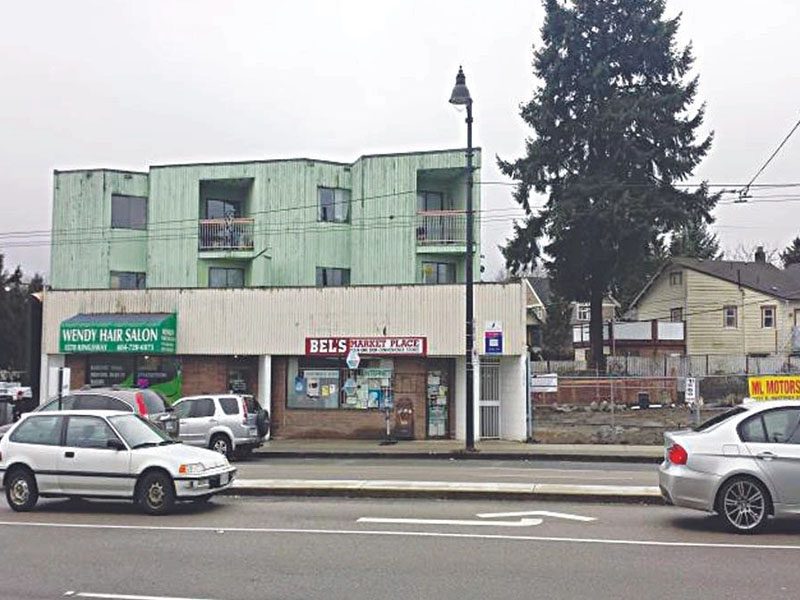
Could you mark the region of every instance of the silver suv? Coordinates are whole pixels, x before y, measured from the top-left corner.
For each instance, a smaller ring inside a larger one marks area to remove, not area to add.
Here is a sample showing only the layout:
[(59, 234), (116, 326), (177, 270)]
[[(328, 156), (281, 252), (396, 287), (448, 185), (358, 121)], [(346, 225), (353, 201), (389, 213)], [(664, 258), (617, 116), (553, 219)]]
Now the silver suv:
[(264, 437), (269, 433), (269, 415), (252, 396), (231, 394), (223, 395), (208, 395), (185, 397), (174, 404), (174, 410), (180, 421), (180, 440), (187, 444), (209, 448), (230, 457), (244, 457), (254, 449), (262, 445)]

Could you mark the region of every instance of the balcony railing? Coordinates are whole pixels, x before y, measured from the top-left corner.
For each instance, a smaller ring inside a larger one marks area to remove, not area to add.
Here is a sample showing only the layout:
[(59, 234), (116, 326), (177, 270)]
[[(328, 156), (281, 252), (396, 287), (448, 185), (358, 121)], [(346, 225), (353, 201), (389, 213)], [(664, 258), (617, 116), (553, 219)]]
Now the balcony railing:
[(204, 251), (227, 250), (252, 250), (254, 246), (253, 236), (254, 226), (254, 218), (236, 218), (234, 219), (208, 219), (199, 221), (199, 250)]
[(416, 233), (418, 245), (466, 245), (466, 211), (419, 211), (416, 218)]

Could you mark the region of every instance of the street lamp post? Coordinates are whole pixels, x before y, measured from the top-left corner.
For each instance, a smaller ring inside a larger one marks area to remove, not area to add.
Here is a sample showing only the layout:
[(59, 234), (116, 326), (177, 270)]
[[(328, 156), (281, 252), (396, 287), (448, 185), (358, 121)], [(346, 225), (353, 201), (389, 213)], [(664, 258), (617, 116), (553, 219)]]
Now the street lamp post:
[(466, 106), (467, 141), (466, 160), (466, 266), (465, 270), (466, 288), (466, 346), (465, 350), (466, 368), (466, 451), (474, 451), (474, 374), (473, 355), (474, 333), (473, 282), (473, 218), (472, 195), (473, 182), (472, 109), (473, 101), (466, 85), (463, 70), (460, 66), (449, 102), (457, 107)]

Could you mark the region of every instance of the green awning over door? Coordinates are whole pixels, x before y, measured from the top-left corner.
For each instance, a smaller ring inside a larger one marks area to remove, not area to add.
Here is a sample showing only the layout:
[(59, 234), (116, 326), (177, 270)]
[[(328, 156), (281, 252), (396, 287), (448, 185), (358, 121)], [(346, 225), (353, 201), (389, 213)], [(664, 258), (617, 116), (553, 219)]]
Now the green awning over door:
[(177, 318), (175, 313), (127, 313), (125, 314), (78, 314), (61, 323), (59, 335), (59, 349), (61, 353), (115, 353), (138, 354), (174, 354), (176, 350), (176, 340)]

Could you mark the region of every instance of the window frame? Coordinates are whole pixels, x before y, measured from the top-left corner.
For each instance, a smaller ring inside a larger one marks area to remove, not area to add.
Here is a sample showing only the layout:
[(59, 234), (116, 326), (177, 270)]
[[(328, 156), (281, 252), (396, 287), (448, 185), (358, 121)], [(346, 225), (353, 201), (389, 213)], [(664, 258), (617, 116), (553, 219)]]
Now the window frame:
[(589, 322), (591, 319), (591, 305), (586, 303), (578, 303), (576, 307), (576, 320), (579, 322)]
[[(417, 190), (417, 212), (431, 212), (451, 210), (448, 206), (446, 192), (429, 190)], [(439, 208), (431, 208), (428, 206), (429, 202), (429, 197), (435, 197), (438, 196), (438, 200)]]
[[(738, 306), (734, 305), (724, 305), (722, 310), (723, 320), (723, 329), (738, 329), (739, 320), (738, 319)], [(733, 321), (733, 325), (728, 325), (728, 312), (732, 310)]]
[[(335, 267), (318, 267), (316, 269), (316, 277), (315, 281), (317, 287), (345, 287), (350, 285), (351, 277), (351, 271), (349, 268)], [(341, 283), (327, 283), (328, 279), (335, 273), (337, 272)]]
[[(111, 229), (146, 231), (148, 227), (149, 197), (145, 196), (139, 196), (127, 194), (111, 194), (111, 208), (110, 215)], [(134, 222), (133, 219), (132, 201), (142, 201), (144, 209), (143, 222)], [(128, 201), (123, 208), (118, 202), (123, 199)], [(115, 213), (117, 218), (115, 220)]]
[[(63, 415), (37, 414), (32, 414), (21, 421), (14, 429), (9, 436), (9, 441), (16, 444), (25, 444), (37, 446), (58, 447), (63, 446), (65, 431), (65, 426), (66, 420)], [(39, 442), (23, 441), (16, 439), (20, 431), (27, 425), (28, 427), (33, 420), (38, 419), (40, 420), (46, 418), (50, 418), (58, 420), (58, 440), (53, 444)]]
[[(777, 309), (775, 305), (762, 305), (761, 308), (761, 329), (776, 329), (777, 325)], [(767, 311), (771, 311), (771, 325), (766, 325)]]
[[(794, 427), (791, 434), (787, 437), (785, 441), (776, 441), (770, 440), (766, 422), (764, 416), (768, 414), (784, 411), (791, 411), (800, 412), (800, 406), (796, 407), (786, 406), (761, 411), (743, 420), (736, 426), (737, 434), (741, 442), (745, 443), (774, 444), (800, 444), (800, 439), (796, 442), (789, 441), (795, 437), (800, 429), (800, 417)], [(765, 441), (754, 441), (748, 440), (743, 436), (742, 431), (747, 424), (756, 420), (760, 421), (761, 427)]]
[[(317, 186), (317, 221), (321, 223), (335, 223), (346, 224), (351, 222), (352, 189), (347, 188), (324, 186)], [(330, 205), (330, 212), (333, 214), (328, 214), (328, 206), (323, 204), (323, 192), (331, 192), (333, 196), (332, 202)], [(344, 206), (343, 212), (343, 216), (339, 215), (338, 206)], [(342, 198), (337, 197), (341, 194)]]
[(670, 308), (670, 322), (683, 322), (683, 307)]
[[(110, 284), (109, 282), (110, 289), (126, 290), (131, 289), (146, 289), (146, 272), (130, 271), (117, 271), (111, 270), (110, 273)], [(132, 276), (134, 280), (134, 286), (132, 287), (128, 286), (114, 285), (114, 280), (115, 276), (120, 282), (124, 276)]]
[[(426, 285), (444, 285), (457, 283), (457, 266), (455, 262), (441, 261), (422, 261), (421, 265), (422, 275), (422, 283)], [(435, 281), (427, 281), (426, 276), (425, 269), (427, 265), (432, 265), (434, 269)], [(441, 276), (442, 270), (441, 272), (442, 267), (452, 270), (452, 281), (443, 281)]]
[(669, 282), (670, 286), (679, 286), (683, 285), (683, 281), (682, 277), (683, 271), (671, 271), (669, 274)]
[(229, 206), (233, 208), (233, 214), (229, 216), (233, 219), (241, 218), (243, 214), (243, 202), (239, 200), (235, 200), (223, 198), (209, 197), (204, 198), (204, 218), (207, 220), (223, 220), (228, 218), (228, 213), (223, 210), (222, 216), (209, 216), (209, 203), (220, 203), (224, 207)]
[(86, 446), (74, 444), (68, 444), (68, 437), (70, 423), (74, 420), (79, 421), (84, 420), (100, 421), (116, 440), (120, 442), (127, 447), (125, 443), (120, 437), (114, 428), (102, 417), (90, 415), (68, 415), (63, 426), (62, 443), (63, 447), (76, 448), (84, 450), (111, 450), (116, 451), (116, 449), (110, 448), (107, 443), (110, 438), (106, 439), (106, 445), (102, 446)]
[[(241, 267), (212, 267), (214, 266), (208, 268), (208, 287), (214, 289), (240, 289), (246, 287), (245, 274), (245, 269)], [(225, 286), (218, 286), (212, 285), (212, 272), (216, 271), (225, 271)], [(241, 272), (241, 277), (242, 285), (238, 286), (234, 286), (230, 285), (230, 272)]]

